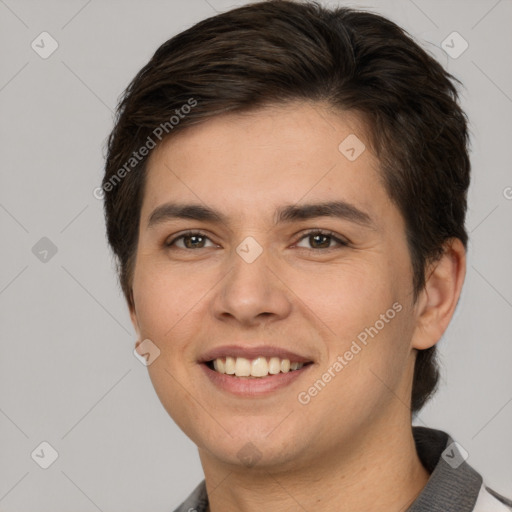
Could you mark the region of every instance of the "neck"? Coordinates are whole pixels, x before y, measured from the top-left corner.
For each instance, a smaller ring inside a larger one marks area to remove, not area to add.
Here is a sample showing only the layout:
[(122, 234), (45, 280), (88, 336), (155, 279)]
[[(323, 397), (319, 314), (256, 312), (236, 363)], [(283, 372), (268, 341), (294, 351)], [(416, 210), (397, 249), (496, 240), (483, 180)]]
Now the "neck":
[(345, 446), (323, 453), (315, 460), (302, 461), (291, 470), (279, 471), (274, 468), (242, 468), (222, 463), (200, 450), (200, 456), (204, 471), (209, 500), (210, 512), (253, 512), (270, 509), (277, 512), (293, 509), (314, 510), (320, 509), (324, 512), (361, 512), (373, 509), (378, 504), (379, 509), (389, 511), (403, 511), (414, 501), (428, 481), (429, 475), (418, 458), (410, 424), (402, 422), (402, 427), (397, 424), (391, 425), (380, 435), (375, 435), (375, 430), (351, 439), (349, 449)]

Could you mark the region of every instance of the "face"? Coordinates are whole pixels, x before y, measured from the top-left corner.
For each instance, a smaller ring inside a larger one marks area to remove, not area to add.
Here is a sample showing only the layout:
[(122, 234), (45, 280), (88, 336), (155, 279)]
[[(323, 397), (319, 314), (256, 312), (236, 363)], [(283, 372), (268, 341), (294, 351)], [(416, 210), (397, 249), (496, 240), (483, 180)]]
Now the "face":
[(140, 340), (149, 339), (161, 353), (147, 368), (161, 403), (184, 432), (198, 445), (201, 457), (236, 465), (256, 463), (265, 468), (291, 468), (349, 450), (353, 443), (401, 417), (407, 418), (414, 359), (411, 344), (416, 321), (412, 299), (412, 271), (403, 218), (384, 190), (376, 159), (368, 147), (360, 154), (365, 134), (356, 117), (316, 104), (298, 103), (241, 114), (220, 116), (183, 131), (155, 150), (149, 159), (134, 273), (132, 318)]

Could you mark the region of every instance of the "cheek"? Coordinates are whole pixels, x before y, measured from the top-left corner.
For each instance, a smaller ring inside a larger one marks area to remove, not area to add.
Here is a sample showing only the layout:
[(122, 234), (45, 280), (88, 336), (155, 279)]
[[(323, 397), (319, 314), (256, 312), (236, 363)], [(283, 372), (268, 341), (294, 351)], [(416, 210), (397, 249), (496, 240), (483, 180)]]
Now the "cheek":
[(392, 388), (396, 386), (407, 365), (411, 332), (410, 318), (411, 313), (405, 300), (408, 288), (404, 286), (405, 280), (395, 278), (395, 268), (384, 261), (380, 264), (349, 264), (348, 259), (344, 264), (327, 272), (319, 272), (296, 281), (294, 290), (308, 309), (314, 312), (315, 323), (320, 328), (327, 326), (325, 339), (326, 357), (321, 371), (326, 371), (341, 356), (343, 369), (336, 374), (340, 377), (335, 381), (343, 383), (337, 391), (344, 395), (348, 392), (353, 397), (371, 393), (380, 375), (386, 383), (388, 376), (396, 376), (396, 380), (388, 383)]
[(184, 319), (204, 293), (194, 281), (193, 274), (184, 278), (182, 273), (170, 272), (168, 268), (163, 268), (154, 262), (141, 259), (135, 270), (133, 284), (133, 292), (138, 323), (141, 333), (141, 337), (148, 338), (155, 342), (161, 350), (165, 350), (168, 344), (166, 340), (173, 338), (179, 343), (179, 337), (174, 336), (175, 331), (182, 327)]
[(382, 301), (383, 307), (375, 307), (375, 296), (373, 302), (369, 303), (366, 311), (361, 312), (360, 306), (347, 303), (345, 311), (338, 315), (336, 335), (329, 344), (329, 360), (319, 368), (317, 373), (302, 391), (306, 394), (305, 399), (311, 401), (304, 410), (320, 417), (328, 411), (329, 418), (351, 418), (352, 427), (347, 424), (334, 426), (327, 420), (322, 427), (326, 436), (338, 437), (345, 427), (349, 430), (360, 422), (373, 422), (389, 405), (397, 400), (405, 405), (409, 401), (406, 383), (412, 380), (409, 344), (407, 340), (409, 328), (406, 308), (399, 302), (391, 303), (387, 300)]
[(374, 324), (392, 305), (400, 295), (399, 287), (389, 274), (387, 265), (347, 259), (339, 264), (316, 271), (303, 272), (294, 276), (290, 276), (290, 286), (303, 303), (313, 311), (321, 321), (331, 328), (332, 334), (339, 338), (344, 339), (355, 335), (364, 328)]

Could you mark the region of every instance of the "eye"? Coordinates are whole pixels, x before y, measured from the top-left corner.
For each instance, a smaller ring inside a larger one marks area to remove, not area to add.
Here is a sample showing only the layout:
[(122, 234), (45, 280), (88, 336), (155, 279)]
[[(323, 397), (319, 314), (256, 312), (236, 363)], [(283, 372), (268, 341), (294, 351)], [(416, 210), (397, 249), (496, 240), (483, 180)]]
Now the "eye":
[[(340, 238), (333, 233), (329, 231), (320, 230), (316, 229), (309, 232), (302, 236), (296, 245), (299, 247), (316, 250), (321, 249), (327, 250), (336, 248), (336, 243), (338, 247), (348, 246), (348, 242)], [(185, 250), (190, 249), (200, 249), (207, 248), (209, 242), (211, 247), (217, 246), (204, 233), (191, 231), (175, 237), (165, 242), (166, 248), (174, 247)], [(309, 244), (309, 248), (300, 244), (305, 240)], [(333, 246), (333, 241), (335, 245)]]
[[(344, 247), (349, 245), (347, 241), (343, 240), (338, 237), (333, 233), (328, 231), (318, 230), (312, 230), (301, 237), (300, 242), (306, 240), (311, 246), (305, 248), (320, 249), (332, 249), (337, 248), (330, 245), (333, 241), (340, 246)], [(298, 242), (297, 247), (304, 247), (299, 244)]]
[(200, 232), (187, 232), (165, 242), (165, 246), (168, 247), (175, 246), (180, 249), (200, 249), (205, 248), (206, 241), (209, 241), (212, 245), (210, 246), (215, 246), (208, 237), (204, 234)]

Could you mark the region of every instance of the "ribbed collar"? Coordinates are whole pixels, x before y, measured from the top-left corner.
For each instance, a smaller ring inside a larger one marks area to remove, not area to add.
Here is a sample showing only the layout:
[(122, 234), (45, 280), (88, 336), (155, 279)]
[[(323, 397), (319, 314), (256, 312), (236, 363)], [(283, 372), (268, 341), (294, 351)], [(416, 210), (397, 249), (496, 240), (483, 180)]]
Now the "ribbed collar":
[(413, 427), (413, 434), (419, 458), (431, 475), (426, 485), (418, 497), (406, 512), (469, 512), (473, 511), (482, 483), (482, 478), (464, 459), (463, 455), (449, 435), (442, 431), (421, 427)]

